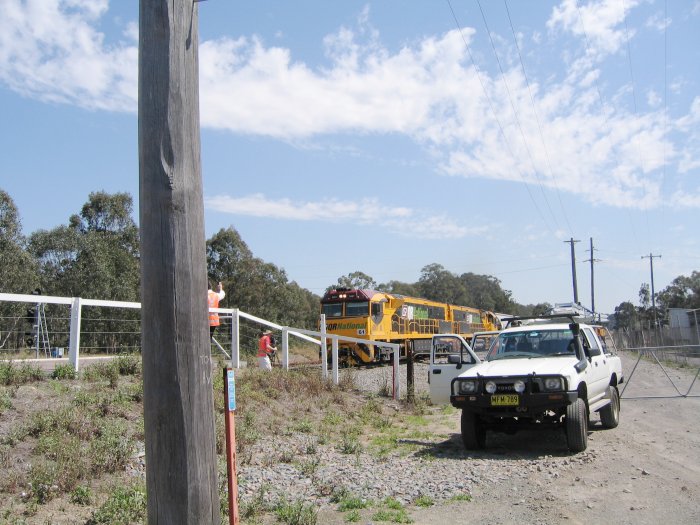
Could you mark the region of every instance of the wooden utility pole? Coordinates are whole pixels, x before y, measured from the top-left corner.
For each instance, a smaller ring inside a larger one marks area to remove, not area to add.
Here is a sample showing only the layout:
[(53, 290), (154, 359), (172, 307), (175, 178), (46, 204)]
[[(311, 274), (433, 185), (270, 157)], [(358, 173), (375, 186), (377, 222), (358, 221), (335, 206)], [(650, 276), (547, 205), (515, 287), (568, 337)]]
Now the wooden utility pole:
[(593, 239), (591, 236), (590, 241), (590, 250), (591, 256), (589, 260), (583, 262), (590, 262), (591, 285), (591, 312), (592, 310), (594, 319), (595, 319), (595, 311), (596, 313), (595, 304), (595, 299), (594, 270), (594, 262), (600, 262), (599, 258), (595, 260), (594, 255)]
[(139, 134), (141, 295), (148, 524), (220, 524), (216, 460), (212, 378), (206, 299), (207, 283), (200, 150), (198, 88), (198, 9), (193, 0), (140, 0), (138, 123)]
[(651, 285), (651, 295), (652, 307), (654, 319), (654, 330), (656, 330), (658, 326), (658, 322), (657, 318), (655, 298), (654, 278), (653, 259), (656, 258), (661, 258), (661, 255), (654, 255), (651, 253), (647, 256), (641, 256), (642, 259), (649, 258), (650, 263)]
[(579, 302), (578, 296), (577, 281), (576, 270), (575, 249), (574, 247), (575, 243), (580, 242), (579, 240), (575, 240), (572, 238), (568, 241), (562, 241), (565, 243), (570, 243), (571, 247), (571, 253), (572, 275), (573, 287), (574, 303), (578, 304)]

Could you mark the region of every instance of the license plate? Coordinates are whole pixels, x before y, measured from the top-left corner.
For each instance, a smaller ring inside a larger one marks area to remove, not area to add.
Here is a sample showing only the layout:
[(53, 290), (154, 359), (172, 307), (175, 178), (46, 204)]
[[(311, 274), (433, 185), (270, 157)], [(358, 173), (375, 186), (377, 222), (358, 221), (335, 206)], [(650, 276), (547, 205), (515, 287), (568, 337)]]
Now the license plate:
[(519, 395), (491, 395), (491, 406), (519, 406)]

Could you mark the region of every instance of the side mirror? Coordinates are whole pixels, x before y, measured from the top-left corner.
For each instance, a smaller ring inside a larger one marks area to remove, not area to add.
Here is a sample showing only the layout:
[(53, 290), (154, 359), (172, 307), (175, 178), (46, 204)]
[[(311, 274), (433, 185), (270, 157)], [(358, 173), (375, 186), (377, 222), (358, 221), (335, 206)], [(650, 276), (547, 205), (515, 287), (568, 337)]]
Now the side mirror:
[(452, 354), (448, 355), (448, 363), (451, 364), (461, 365), (461, 359), (460, 355), (455, 354)]

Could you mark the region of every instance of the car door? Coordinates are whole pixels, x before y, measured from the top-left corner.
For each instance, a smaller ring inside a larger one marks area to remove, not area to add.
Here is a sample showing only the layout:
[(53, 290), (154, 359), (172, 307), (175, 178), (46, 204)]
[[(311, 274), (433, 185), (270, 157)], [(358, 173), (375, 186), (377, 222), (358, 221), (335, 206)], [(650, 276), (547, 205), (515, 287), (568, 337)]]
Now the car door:
[(597, 337), (591, 328), (587, 327), (582, 327), (582, 333), (584, 337), (584, 345), (587, 349), (587, 353), (590, 358), (590, 365), (587, 379), (588, 393), (588, 401), (591, 403), (596, 401), (605, 395), (610, 380), (607, 362), (607, 358)]
[(434, 335), (432, 341), (428, 377), (432, 404), (449, 404), (452, 380), (466, 370), (478, 364), (480, 360), (463, 338), (458, 335)]

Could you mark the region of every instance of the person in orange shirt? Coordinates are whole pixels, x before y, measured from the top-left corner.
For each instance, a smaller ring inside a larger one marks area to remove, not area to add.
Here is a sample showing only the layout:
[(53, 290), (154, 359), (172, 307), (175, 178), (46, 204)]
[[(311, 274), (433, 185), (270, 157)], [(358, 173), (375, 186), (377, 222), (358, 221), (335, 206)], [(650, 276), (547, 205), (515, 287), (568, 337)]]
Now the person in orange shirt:
[[(226, 296), (221, 282), (218, 283), (217, 292), (212, 291), (213, 284), (210, 280), (209, 284), (208, 295), (208, 308), (218, 308), (221, 300)], [(215, 331), (220, 324), (219, 314), (215, 312), (209, 312), (210, 339), (214, 336)]]
[(270, 355), (274, 353), (277, 349), (272, 345), (271, 338), (272, 331), (268, 330), (261, 331), (259, 342), (259, 347), (257, 355), (259, 368), (266, 370), (271, 370), (272, 368), (270, 359)]

